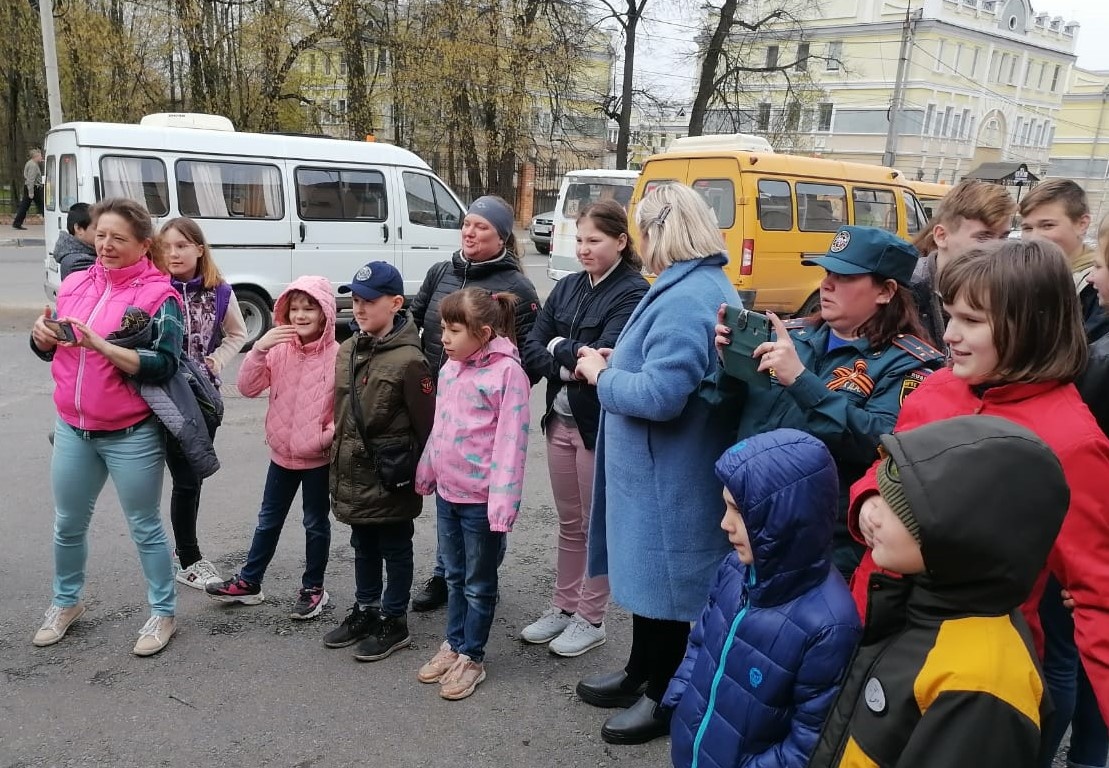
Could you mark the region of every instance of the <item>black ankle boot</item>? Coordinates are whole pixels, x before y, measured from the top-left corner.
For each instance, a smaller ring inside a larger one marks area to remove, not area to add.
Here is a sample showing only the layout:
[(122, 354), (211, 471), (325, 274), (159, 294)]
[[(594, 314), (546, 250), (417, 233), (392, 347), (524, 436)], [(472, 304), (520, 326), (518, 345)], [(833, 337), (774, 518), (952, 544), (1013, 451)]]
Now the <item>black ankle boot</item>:
[(448, 597), (448, 589), (444, 576), (433, 576), (425, 582), (423, 588), (412, 598), (411, 605), (413, 611), (422, 612), (433, 610), (446, 605)]
[(633, 680), (622, 670), (617, 672), (599, 674), (582, 679), (576, 687), (576, 693), (583, 701), (594, 706), (604, 708), (624, 708), (633, 706), (639, 699), (646, 683)]
[(629, 708), (610, 717), (602, 727), (601, 734), (603, 741), (612, 744), (630, 745), (646, 743), (669, 733), (670, 711), (664, 710), (653, 700), (644, 694)]
[(410, 644), (410, 637), (405, 616), (399, 617), (382, 617), (377, 633), (363, 640), (357, 647), (354, 654), (354, 658), (359, 661), (368, 662), (384, 659), (395, 651)]

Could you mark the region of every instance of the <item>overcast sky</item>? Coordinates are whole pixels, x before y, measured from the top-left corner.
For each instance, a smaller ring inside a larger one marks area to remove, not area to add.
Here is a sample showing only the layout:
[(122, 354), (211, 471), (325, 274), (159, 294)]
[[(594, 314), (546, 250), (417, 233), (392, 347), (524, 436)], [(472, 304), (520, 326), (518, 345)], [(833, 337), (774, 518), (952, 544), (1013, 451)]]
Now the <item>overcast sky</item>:
[[(693, 29), (698, 17), (698, 3), (673, 0), (649, 0), (646, 9), (646, 19), (638, 38), (636, 67), (638, 79), (663, 98), (679, 103), (691, 101), (697, 74), (696, 62), (691, 61)], [(1109, 0), (1032, 0), (1034, 13), (1044, 12), (1061, 16), (1067, 21), (1075, 20), (1081, 23), (1077, 46), (1078, 66), (1083, 68), (1109, 70)]]

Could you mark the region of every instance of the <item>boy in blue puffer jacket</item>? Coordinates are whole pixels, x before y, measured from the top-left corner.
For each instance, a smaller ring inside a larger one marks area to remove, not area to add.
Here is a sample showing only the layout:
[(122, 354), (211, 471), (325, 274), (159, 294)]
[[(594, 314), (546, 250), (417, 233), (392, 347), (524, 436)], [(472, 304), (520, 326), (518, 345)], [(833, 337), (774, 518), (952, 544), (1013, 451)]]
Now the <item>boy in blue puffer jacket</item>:
[(672, 757), (675, 768), (804, 767), (812, 753), (862, 631), (846, 582), (832, 565), (831, 550), (839, 483), (833, 459), (822, 442), (798, 430), (780, 429), (746, 439), (726, 451), (715, 465), (716, 476), (723, 482), (726, 508), (721, 525), (735, 549), (721, 564), (706, 606), (690, 637), (686, 654), (660, 705), (671, 710)]

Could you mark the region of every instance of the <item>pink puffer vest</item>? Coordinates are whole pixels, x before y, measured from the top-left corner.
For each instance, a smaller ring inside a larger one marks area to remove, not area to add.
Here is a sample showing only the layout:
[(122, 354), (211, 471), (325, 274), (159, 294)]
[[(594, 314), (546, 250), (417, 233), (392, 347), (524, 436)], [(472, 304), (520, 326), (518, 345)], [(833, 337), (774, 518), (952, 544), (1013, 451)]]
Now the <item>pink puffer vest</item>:
[[(57, 346), (52, 364), (52, 373), (55, 383), (54, 402), (62, 420), (74, 427), (87, 430), (115, 430), (134, 425), (149, 415), (151, 411), (122, 371), (97, 352), (80, 347)], [(134, 265), (118, 269), (105, 269), (98, 260), (89, 270), (72, 274), (63, 281), (58, 295), (57, 316), (79, 319), (102, 337), (118, 329), (125, 310), (132, 306), (142, 308), (152, 315), (169, 299), (178, 301), (178, 295), (170, 283), (169, 277), (158, 270), (149, 259), (144, 257)]]

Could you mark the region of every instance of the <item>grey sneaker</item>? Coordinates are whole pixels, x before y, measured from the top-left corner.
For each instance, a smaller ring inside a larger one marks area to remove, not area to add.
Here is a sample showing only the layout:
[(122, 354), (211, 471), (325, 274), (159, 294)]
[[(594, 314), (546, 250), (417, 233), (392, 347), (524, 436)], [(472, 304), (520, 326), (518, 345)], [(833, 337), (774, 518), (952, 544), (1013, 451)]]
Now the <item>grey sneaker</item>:
[(549, 650), (554, 654), (565, 657), (574, 657), (579, 656), (594, 648), (598, 647), (606, 642), (606, 631), (603, 623), (597, 628), (575, 613), (566, 629), (550, 643)]
[(152, 615), (141, 629), (139, 637), (133, 649), (133, 653), (138, 656), (151, 656), (164, 649), (176, 631), (176, 622), (173, 616), (164, 616)]
[(33, 638), (33, 645), (40, 647), (50, 646), (60, 641), (65, 635), (70, 625), (85, 613), (86, 607), (79, 601), (75, 606), (65, 607), (51, 605), (46, 612), (44, 622)]
[(525, 642), (535, 644), (547, 643), (561, 635), (571, 623), (572, 616), (565, 613), (560, 609), (552, 607), (534, 622), (523, 629), (518, 637)]

